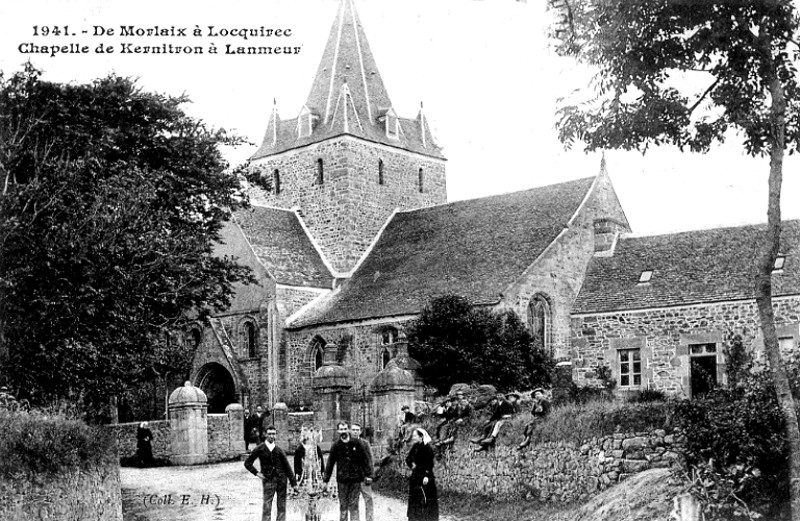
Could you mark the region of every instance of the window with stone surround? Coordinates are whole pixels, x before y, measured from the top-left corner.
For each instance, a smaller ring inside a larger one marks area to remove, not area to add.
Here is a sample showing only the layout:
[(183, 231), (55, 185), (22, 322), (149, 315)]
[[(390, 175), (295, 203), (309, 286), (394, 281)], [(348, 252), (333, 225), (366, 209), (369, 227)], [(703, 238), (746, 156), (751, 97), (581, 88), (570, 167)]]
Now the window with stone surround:
[(384, 163), (382, 159), (378, 159), (378, 184), (383, 186), (384, 182)]
[(257, 355), (257, 351), (258, 329), (255, 323), (251, 320), (247, 320), (242, 325), (242, 338), (241, 355), (250, 358), (255, 358)]
[(380, 333), (380, 341), (381, 345), (390, 345), (396, 342), (398, 335), (397, 329), (390, 327), (383, 329)]
[(784, 267), (785, 261), (785, 256), (783, 255), (778, 255), (775, 260), (773, 268), (773, 272), (782, 272)]
[(548, 299), (543, 294), (537, 294), (531, 300), (528, 306), (527, 321), (528, 327), (535, 340), (540, 341), (543, 348), (549, 351), (551, 348), (551, 308)]
[(381, 354), (381, 362), (380, 369), (384, 369), (392, 358), (392, 354), (390, 349), (387, 347), (383, 347)]
[(322, 158), (318, 158), (316, 162), (317, 169), (317, 173), (316, 184), (319, 185), (323, 185), (324, 181), (324, 166)]
[(323, 338), (318, 335), (311, 341), (308, 353), (309, 364), (312, 375), (321, 367), (323, 366), (323, 355), (326, 342)]
[(188, 332), (188, 343), (192, 349), (197, 349), (200, 345), (202, 341), (202, 332), (199, 327), (192, 327)]
[(275, 195), (279, 195), (281, 191), (280, 174), (278, 169), (275, 169), (273, 173), (273, 186)]
[(618, 367), (619, 387), (624, 389), (639, 388), (642, 384), (642, 374), (641, 349), (621, 349), (617, 351), (618, 361)]
[(796, 346), (795, 345), (795, 341), (794, 337), (790, 336), (783, 336), (778, 338), (779, 349), (782, 354), (788, 354), (795, 350)]

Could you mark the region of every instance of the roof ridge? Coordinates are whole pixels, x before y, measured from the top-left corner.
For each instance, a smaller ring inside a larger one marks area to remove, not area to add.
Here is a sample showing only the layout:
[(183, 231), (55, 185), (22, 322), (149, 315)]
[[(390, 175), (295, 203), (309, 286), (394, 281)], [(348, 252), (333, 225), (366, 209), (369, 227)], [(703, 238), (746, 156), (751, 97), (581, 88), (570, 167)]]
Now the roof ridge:
[(405, 210), (399, 210), (398, 213), (411, 213), (440, 208), (448, 206), (463, 204), (477, 201), (481, 201), (506, 196), (525, 193), (534, 191), (573, 183), (584, 182), (590, 179), (595, 179), (597, 176), (590, 176), (562, 182), (519, 190), (497, 194), (493, 194), (485, 196), (446, 202), (423, 207), (416, 208)]
[[(755, 223), (745, 223), (694, 229), (686, 230), (680, 230), (646, 235), (630, 234), (626, 234), (620, 240), (627, 240), (644, 239), (660, 237), (695, 234), (705, 232), (710, 232), (740, 229), (753, 228), (766, 226), (768, 223), (763, 221)], [(783, 219), (782, 225), (787, 223), (800, 224), (800, 219)]]

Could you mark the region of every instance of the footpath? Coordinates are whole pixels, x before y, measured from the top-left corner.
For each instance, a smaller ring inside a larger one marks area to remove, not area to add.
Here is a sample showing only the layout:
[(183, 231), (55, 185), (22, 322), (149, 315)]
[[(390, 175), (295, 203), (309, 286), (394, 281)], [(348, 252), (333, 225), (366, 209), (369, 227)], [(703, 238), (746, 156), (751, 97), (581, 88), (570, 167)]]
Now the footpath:
[[(245, 470), (242, 461), (187, 467), (165, 467), (142, 469), (124, 467), (120, 469), (123, 504), (123, 521), (250, 521), (261, 519), (262, 494), (260, 481)], [(329, 498), (321, 499), (318, 504), (317, 516), (312, 517), (307, 510), (307, 503), (289, 498), (287, 502), (287, 521), (338, 521), (338, 500)], [(406, 505), (404, 501), (375, 493), (375, 521), (406, 521)], [(459, 521), (453, 517), (441, 516), (439, 521)], [(360, 510), (363, 519), (363, 499)], [(276, 516), (273, 505), (272, 520)]]

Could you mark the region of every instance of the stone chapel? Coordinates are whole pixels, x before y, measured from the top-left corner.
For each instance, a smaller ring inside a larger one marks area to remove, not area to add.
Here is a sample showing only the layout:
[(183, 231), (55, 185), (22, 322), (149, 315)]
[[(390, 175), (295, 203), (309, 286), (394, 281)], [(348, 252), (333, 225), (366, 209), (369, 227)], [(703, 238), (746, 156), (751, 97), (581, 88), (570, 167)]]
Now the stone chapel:
[[(281, 119), (274, 107), (261, 146), (250, 160), (269, 176), (273, 188), (228, 222), (217, 254), (234, 256), (254, 270), (258, 284), (239, 287), (230, 308), (188, 328), (186, 338), (196, 349), (191, 380), (209, 396), (209, 412), (221, 412), (228, 403), (303, 406), (312, 404), (314, 376), (333, 363), (355, 398), (368, 394), (378, 375), (394, 359), (414, 369), (405, 349), (404, 328), (432, 297), (449, 294), (465, 295), (474, 305), (514, 310), (544, 340), (547, 347), (571, 369), (574, 382), (591, 385), (610, 370), (620, 392), (650, 388), (690, 397), (725, 383), (725, 347), (737, 336), (750, 348), (758, 350), (761, 343), (751, 281), (752, 263), (762, 227), (756, 225), (645, 237), (634, 237), (604, 164), (594, 176), (508, 194), (448, 203), (446, 199), (446, 160), (431, 133), (422, 107), (415, 117), (403, 117), (395, 111), (352, 0), (341, 1), (306, 102), (293, 119)], [(798, 347), (800, 316), (800, 221), (785, 222), (781, 251), (774, 270), (774, 296), (781, 347)]]

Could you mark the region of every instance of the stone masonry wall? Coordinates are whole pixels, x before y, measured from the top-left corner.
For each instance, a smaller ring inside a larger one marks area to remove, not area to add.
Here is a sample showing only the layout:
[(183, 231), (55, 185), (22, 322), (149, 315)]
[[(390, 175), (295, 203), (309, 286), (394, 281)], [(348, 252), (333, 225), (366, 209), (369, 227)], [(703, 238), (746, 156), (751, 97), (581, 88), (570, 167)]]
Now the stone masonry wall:
[[(445, 169), (444, 161), (345, 136), (260, 160), (255, 163), (263, 166), (267, 175), (272, 175), (277, 168), (280, 176), (280, 194), (262, 194), (259, 202), (269, 205), (284, 208), (300, 207), (303, 218), (331, 264), (341, 272), (350, 271), (363, 254), (394, 209), (412, 209), (446, 202)], [(317, 184), (317, 161), (320, 157), (323, 161), (323, 185)], [(378, 159), (384, 160), (384, 185), (378, 182)], [(424, 182), (422, 193), (418, 189), (419, 168), (423, 169)]]
[[(514, 440), (505, 440), (502, 430), (495, 450), (477, 454), (473, 452), (475, 446), (464, 439), (460, 440), (435, 463), (434, 473), (440, 493), (457, 492), (508, 499), (523, 498), (554, 502), (582, 501), (638, 472), (653, 468), (667, 467), (682, 460), (681, 452), (684, 441), (680, 435), (662, 430), (655, 430), (651, 432), (621, 433), (591, 439), (580, 445), (564, 442), (552, 442), (536, 445), (523, 451), (516, 451)], [(403, 451), (394, 462), (394, 469), (407, 477), (409, 472), (404, 462), (407, 452)]]
[(371, 321), (342, 327), (318, 327), (286, 332), (287, 362), (286, 373), (296, 375), (287, 382), (286, 402), (290, 405), (303, 404), (310, 404), (312, 400), (311, 391), (311, 379), (313, 375), (313, 361), (311, 357), (312, 340), (317, 336), (323, 338), (327, 344), (338, 343), (348, 338), (351, 346), (344, 363), (356, 381), (352, 391), (361, 396), (377, 373), (382, 369), (380, 357), (384, 347), (388, 347), (394, 356), (392, 345), (386, 346), (381, 345), (381, 331), (387, 327), (393, 327), (399, 331), (403, 329), (405, 322), (377, 322)]
[[(651, 388), (674, 394), (690, 396), (689, 344), (717, 342), (717, 381), (724, 385), (726, 381), (724, 348), (730, 344), (735, 335), (741, 335), (745, 346), (756, 351), (762, 349), (757, 308), (753, 300), (704, 305), (576, 316), (572, 317), (572, 353), (575, 382), (580, 385), (600, 385), (598, 368), (602, 366), (611, 367), (612, 378), (617, 379), (616, 349), (640, 348), (642, 361), (642, 388)], [(800, 297), (774, 299), (775, 318), (779, 336), (788, 335), (794, 338), (794, 345), (797, 346), (797, 324), (800, 320)]]
[(75, 470), (61, 473), (55, 477), (49, 476), (43, 479), (0, 480), (0, 519), (18, 521), (59, 521), (70, 520), (123, 521), (119, 471), (116, 461), (109, 464), (86, 471)]
[(227, 414), (208, 414), (208, 462), (211, 463), (235, 459), (240, 456), (240, 452), (233, 447), (229, 434), (229, 419)]
[[(129, 422), (110, 425), (107, 427), (113, 430), (117, 440), (118, 453), (120, 458), (128, 458), (136, 456), (137, 448), (137, 442), (136, 433), (140, 422)], [(153, 435), (151, 445), (154, 458), (163, 459), (169, 459), (170, 437), (171, 430), (169, 421), (163, 420), (147, 422)]]

